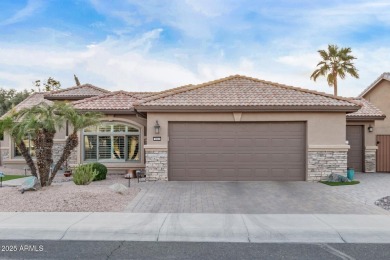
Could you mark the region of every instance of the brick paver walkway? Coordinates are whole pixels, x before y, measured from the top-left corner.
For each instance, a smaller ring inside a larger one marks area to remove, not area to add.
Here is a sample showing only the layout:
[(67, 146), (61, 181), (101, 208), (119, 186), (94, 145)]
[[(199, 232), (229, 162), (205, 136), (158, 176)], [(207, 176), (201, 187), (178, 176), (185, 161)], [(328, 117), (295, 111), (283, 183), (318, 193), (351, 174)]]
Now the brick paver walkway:
[(354, 214), (390, 214), (372, 203), (381, 197), (390, 195), (390, 175), (380, 174), (356, 174), (357, 179), (362, 181), (361, 185), (333, 187), (318, 183), (302, 182), (151, 182), (138, 184), (142, 189), (139, 195), (131, 202), (126, 211), (131, 212), (177, 213), (232, 213), (255, 214)]

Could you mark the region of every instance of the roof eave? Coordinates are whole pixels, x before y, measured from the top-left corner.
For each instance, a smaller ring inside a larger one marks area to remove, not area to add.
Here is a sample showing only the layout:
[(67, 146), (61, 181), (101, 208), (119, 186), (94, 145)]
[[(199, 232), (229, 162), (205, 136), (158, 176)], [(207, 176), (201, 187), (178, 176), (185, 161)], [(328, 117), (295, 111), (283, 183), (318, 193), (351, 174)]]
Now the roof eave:
[(140, 112), (339, 112), (350, 113), (358, 111), (361, 108), (357, 106), (144, 106), (140, 105), (135, 108)]
[(385, 115), (381, 116), (348, 116), (347, 114), (347, 121), (368, 121), (379, 120), (383, 120), (387, 117)]

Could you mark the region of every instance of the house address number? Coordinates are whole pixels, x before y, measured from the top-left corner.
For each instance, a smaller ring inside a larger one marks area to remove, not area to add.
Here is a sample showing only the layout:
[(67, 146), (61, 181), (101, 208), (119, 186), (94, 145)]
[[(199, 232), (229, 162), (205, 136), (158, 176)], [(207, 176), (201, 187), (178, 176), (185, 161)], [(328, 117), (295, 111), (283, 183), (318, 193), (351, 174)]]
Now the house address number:
[(153, 141), (161, 141), (161, 137), (153, 137)]

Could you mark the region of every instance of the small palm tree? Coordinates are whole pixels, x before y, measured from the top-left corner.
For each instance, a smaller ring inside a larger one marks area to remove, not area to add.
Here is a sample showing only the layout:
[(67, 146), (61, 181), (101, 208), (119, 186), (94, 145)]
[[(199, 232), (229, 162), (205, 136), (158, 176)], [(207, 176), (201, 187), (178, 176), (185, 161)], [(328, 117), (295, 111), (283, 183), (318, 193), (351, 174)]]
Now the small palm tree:
[(343, 48), (339, 49), (337, 45), (328, 45), (328, 50), (320, 50), (318, 51), (322, 59), (317, 65), (318, 68), (313, 72), (310, 78), (316, 81), (318, 77), (322, 76), (327, 77), (327, 81), (329, 86), (334, 88), (334, 96), (337, 96), (337, 78), (345, 79), (346, 74), (350, 74), (353, 78), (359, 78), (358, 71), (354, 66), (352, 62), (356, 58), (351, 55), (351, 48)]
[(37, 170), (28, 148), (25, 144), (23, 140), (25, 136), (23, 133), (23, 129), (22, 129), (20, 124), (16, 122), (17, 114), (14, 112), (12, 113), (1, 120), (0, 121), (0, 132), (3, 133), (8, 133), (11, 137), (13, 140), (16, 147), (21, 153), (26, 162), (27, 166), (30, 168), (32, 176), (38, 177), (37, 172)]
[[(69, 157), (73, 149), (77, 147), (78, 143), (78, 131), (88, 126), (99, 124), (101, 115), (96, 113), (88, 113), (82, 114), (77, 111), (69, 104), (60, 102), (53, 105), (49, 105), (45, 103), (40, 104), (28, 109), (24, 109), (7, 117), (0, 121), (0, 130), (8, 132), (21, 152), (31, 170), (32, 174), (40, 179), (41, 186), (47, 186), (51, 184), (56, 174), (63, 164)], [(50, 175), (50, 169), (53, 162), (52, 156), (53, 152), (54, 137), (57, 130), (63, 127), (67, 120), (73, 126), (73, 130), (72, 134), (68, 136), (62, 153), (58, 162), (57, 161)], [(36, 166), (24, 144), (23, 140), (27, 134), (31, 136), (35, 146), (36, 160)]]
[(65, 144), (64, 150), (59, 159), (54, 166), (51, 176), (48, 183), (51, 183), (55, 176), (55, 175), (64, 163), (68, 160), (70, 156), (72, 151), (77, 147), (79, 143), (78, 132), (84, 128), (100, 124), (100, 119), (101, 121), (102, 114), (93, 112), (87, 112), (82, 114), (77, 111), (71, 106), (65, 106), (61, 111), (61, 115), (64, 119), (68, 121), (73, 128), (72, 132), (67, 138)]

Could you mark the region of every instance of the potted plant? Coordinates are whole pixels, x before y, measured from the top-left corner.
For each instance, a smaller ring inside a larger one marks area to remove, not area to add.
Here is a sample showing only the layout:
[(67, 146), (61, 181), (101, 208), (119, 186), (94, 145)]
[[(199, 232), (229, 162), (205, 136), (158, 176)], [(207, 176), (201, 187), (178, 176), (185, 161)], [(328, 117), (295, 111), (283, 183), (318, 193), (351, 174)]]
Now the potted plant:
[(64, 176), (66, 177), (70, 177), (72, 175), (72, 171), (69, 167), (68, 165), (68, 161), (65, 162), (65, 167)]

